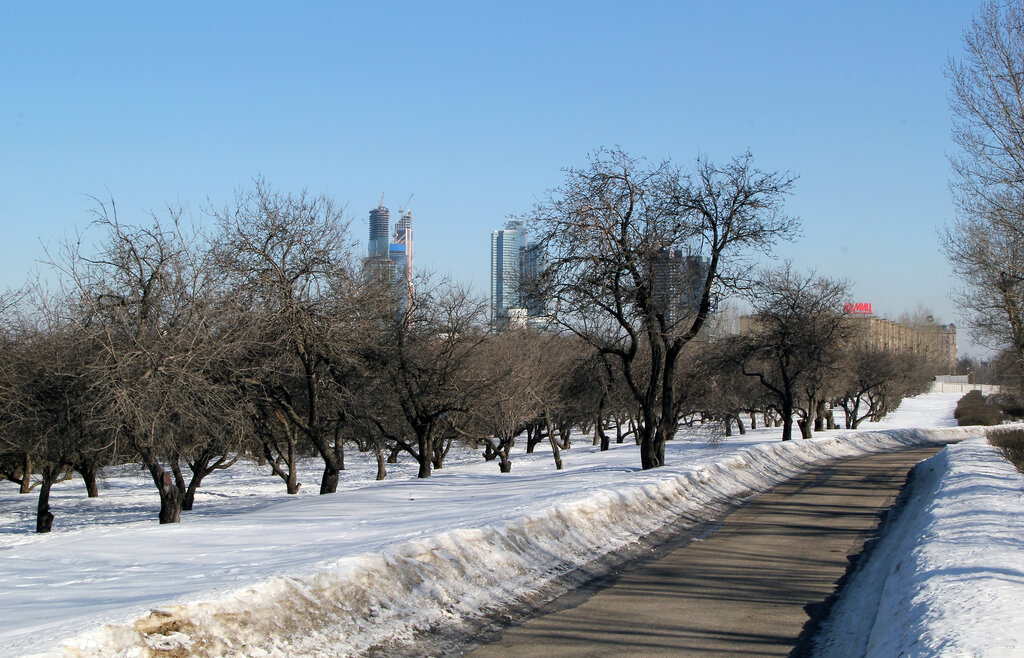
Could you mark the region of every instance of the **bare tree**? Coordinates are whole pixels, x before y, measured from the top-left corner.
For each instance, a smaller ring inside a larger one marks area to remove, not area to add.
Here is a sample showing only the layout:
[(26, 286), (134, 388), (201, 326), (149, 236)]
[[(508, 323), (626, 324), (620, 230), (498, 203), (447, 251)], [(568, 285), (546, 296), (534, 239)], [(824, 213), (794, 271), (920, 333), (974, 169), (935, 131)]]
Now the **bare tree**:
[(287, 482), (290, 494), (296, 491), (294, 458), (297, 435), (314, 447), (324, 463), (320, 494), (336, 492), (340, 472), (344, 467), (343, 429), (347, 421), (331, 379), (332, 355), (344, 346), (332, 342), (345, 334), (337, 326), (350, 320), (353, 301), (344, 291), (353, 289), (354, 271), (343, 212), (328, 196), (278, 194), (264, 180), (256, 180), (253, 190), (239, 193), (233, 206), (217, 212), (220, 228), (217, 240), (217, 263), (230, 285), (240, 296), (240, 304), (250, 327), (250, 357), (246, 388), (261, 397), (264, 408), (253, 417), (262, 424), (263, 450), (273, 469)]
[(792, 439), (793, 413), (799, 413), (804, 421), (804, 437), (808, 436), (817, 401), (834, 370), (841, 350), (851, 336), (851, 326), (843, 312), (842, 305), (848, 294), (846, 283), (796, 272), (787, 264), (781, 268), (765, 272), (748, 292), (754, 311), (751, 326), (732, 341), (735, 358), (741, 363), (745, 374), (757, 378), (771, 398), (771, 404), (783, 419), (783, 440)]
[(94, 403), (87, 366), (95, 356), (95, 345), (90, 336), (56, 313), (49, 300), (36, 298), (36, 308), (27, 309), (20, 319), (14, 343), (5, 353), (0, 378), (6, 421), (0, 434), (0, 445), (17, 446), (19, 451), (30, 456), (33, 468), (39, 476), (36, 533), (50, 532), (55, 518), (48, 503), (53, 484), (71, 477), (72, 469), (84, 463), (103, 464), (111, 453), (106, 438), (98, 434), (90, 414)]
[[(689, 176), (667, 161), (651, 166), (616, 149), (594, 153), (587, 168), (567, 170), (565, 185), (549, 193), (528, 218), (551, 259), (544, 275), (537, 280), (545, 295), (553, 301), (556, 322), (594, 346), (600, 354), (620, 368), (638, 407), (638, 434), (643, 469), (664, 465), (664, 447), (677, 423), (676, 368), (680, 350), (700, 333), (715, 303), (717, 289), (734, 286), (746, 277), (744, 253), (751, 249), (767, 249), (778, 239), (793, 236), (797, 222), (782, 213), (782, 200), (792, 189), (793, 177), (756, 170), (748, 153), (721, 167), (701, 158)], [(637, 369), (644, 360), (650, 367)]]
[(380, 438), (412, 456), (419, 465), (418, 476), (424, 478), (441, 465), (454, 434), (451, 430), (459, 415), (468, 414), (490, 382), (473, 376), (475, 353), (488, 339), (484, 326), (485, 304), (462, 288), (445, 282), (434, 284), (424, 280), (416, 284), (415, 291), (402, 310), (395, 304), (381, 308), (375, 322), (366, 324), (356, 343), (366, 381), (362, 391), (360, 415), (378, 431)]
[(233, 388), (218, 375), (225, 370), (220, 340), (211, 340), (214, 280), (203, 256), (201, 236), (189, 229), (180, 212), (172, 209), (166, 221), (153, 217), (149, 225), (131, 226), (120, 223), (113, 203), (99, 204), (93, 227), (104, 234), (95, 255), (82, 252), (81, 242), (70, 244), (53, 260), (77, 302), (71, 321), (98, 344), (95, 357), (87, 366), (94, 402), (92, 420), (120, 449), (136, 454), (148, 470), (160, 495), (160, 523), (178, 522), (185, 493), (171, 472), (176, 459), (207, 441), (207, 437), (221, 434), (238, 412)]
[(900, 361), (893, 352), (862, 347), (853, 347), (846, 355), (843, 384), (837, 398), (845, 413), (845, 428), (856, 429), (862, 421), (876, 415), (879, 411), (871, 404), (872, 396), (877, 399), (877, 393), (885, 386), (899, 377)]
[(500, 473), (511, 472), (510, 452), (516, 439), (542, 412), (542, 403), (533, 386), (538, 383), (539, 367), (538, 350), (534, 340), (535, 334), (524, 329), (505, 331), (482, 345), (476, 352), (474, 360), (475, 376), (488, 383), (486, 391), (466, 414), (471, 424), (479, 433), (479, 442), (485, 446), (485, 458), (498, 460)]
[(993, 347), (1012, 349), (1019, 360), (1024, 360), (1024, 247), (1024, 5), (1018, 0), (987, 2), (964, 35), (964, 57), (959, 61), (951, 60), (946, 73), (952, 82), (951, 105), (955, 118), (953, 137), (961, 151), (951, 158), (953, 170), (952, 184), (959, 217), (942, 234), (944, 250), (964, 286), (955, 299), (969, 313), (968, 318), (974, 337)]

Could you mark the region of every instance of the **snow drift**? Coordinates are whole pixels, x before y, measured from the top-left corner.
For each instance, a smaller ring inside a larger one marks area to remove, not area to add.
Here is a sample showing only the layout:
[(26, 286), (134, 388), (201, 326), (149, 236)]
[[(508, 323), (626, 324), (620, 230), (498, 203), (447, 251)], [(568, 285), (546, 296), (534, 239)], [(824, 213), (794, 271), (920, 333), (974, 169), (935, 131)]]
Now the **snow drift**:
[(985, 441), (984, 429), (971, 428), (976, 437), (951, 447), (917, 466), (903, 507), (899, 509), (868, 559), (855, 570), (817, 638), (816, 655), (824, 657), (869, 656), (1024, 656), (1024, 638), (1019, 631), (1024, 594), (1024, 478)]
[(211, 654), (338, 656), (411, 647), (426, 634), (471, 632), (491, 616), (531, 609), (594, 576), (597, 561), (682, 518), (693, 523), (713, 517), (730, 504), (778, 484), (814, 466), (866, 454), (957, 441), (977, 433), (969, 429), (899, 429), (876, 432), (850, 432), (838, 437), (759, 444), (692, 470), (663, 468), (635, 479), (624, 473), (618, 487), (578, 492), (543, 509), (493, 524), (458, 528), (320, 565), (314, 572), (272, 577), (260, 583), (203, 600), (181, 602), (59, 642), (63, 651), (72, 655), (144, 655), (152, 651)]

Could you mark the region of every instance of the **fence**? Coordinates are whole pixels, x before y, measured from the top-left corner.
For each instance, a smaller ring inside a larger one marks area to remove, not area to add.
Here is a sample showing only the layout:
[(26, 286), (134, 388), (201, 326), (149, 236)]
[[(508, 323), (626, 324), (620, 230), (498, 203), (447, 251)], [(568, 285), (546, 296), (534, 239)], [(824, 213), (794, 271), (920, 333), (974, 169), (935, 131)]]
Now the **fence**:
[(985, 395), (999, 393), (1002, 388), (998, 385), (975, 384), (953, 383), (936, 381), (933, 386), (930, 392), (966, 393), (972, 390), (979, 390)]

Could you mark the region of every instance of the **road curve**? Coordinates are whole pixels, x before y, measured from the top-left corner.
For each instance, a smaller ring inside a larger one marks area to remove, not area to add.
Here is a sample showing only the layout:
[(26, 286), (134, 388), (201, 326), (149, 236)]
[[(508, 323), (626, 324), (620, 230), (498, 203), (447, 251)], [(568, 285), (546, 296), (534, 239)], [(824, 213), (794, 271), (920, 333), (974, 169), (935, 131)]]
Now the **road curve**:
[(847, 556), (858, 553), (877, 521), (879, 512), (892, 504), (913, 465), (937, 452), (937, 447), (858, 458), (816, 469), (754, 498), (725, 518), (721, 527), (713, 534), (677, 549), (656, 560), (625, 571), (608, 587), (600, 590), (578, 605), (540, 616), (505, 631), (498, 640), (479, 646), (469, 654), (475, 658), (491, 656), (638, 656), (679, 655), (784, 656), (791, 654), (809, 617), (807, 607), (818, 607), (831, 595), (847, 567)]

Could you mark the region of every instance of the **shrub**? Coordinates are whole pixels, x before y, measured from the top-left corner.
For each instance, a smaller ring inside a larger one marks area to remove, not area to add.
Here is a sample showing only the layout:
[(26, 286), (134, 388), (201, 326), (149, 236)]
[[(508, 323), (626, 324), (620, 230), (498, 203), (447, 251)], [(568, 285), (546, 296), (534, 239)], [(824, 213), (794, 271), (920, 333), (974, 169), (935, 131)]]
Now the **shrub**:
[(954, 416), (960, 426), (971, 425), (999, 425), (1002, 420), (1002, 411), (997, 407), (987, 403), (981, 392), (977, 390), (973, 390), (960, 399), (954, 412)]
[(1007, 430), (997, 430), (993, 431), (988, 434), (988, 440), (990, 444), (998, 448), (1004, 457), (1009, 461), (1020, 471), (1024, 474), (1024, 430), (1018, 429), (1009, 429)]
[(1000, 408), (1004, 415), (1016, 419), (1024, 419), (1024, 401), (1016, 395), (1007, 393), (1001, 393), (989, 397), (988, 401)]

